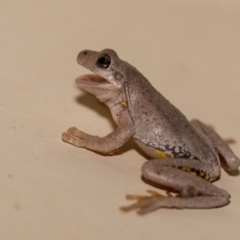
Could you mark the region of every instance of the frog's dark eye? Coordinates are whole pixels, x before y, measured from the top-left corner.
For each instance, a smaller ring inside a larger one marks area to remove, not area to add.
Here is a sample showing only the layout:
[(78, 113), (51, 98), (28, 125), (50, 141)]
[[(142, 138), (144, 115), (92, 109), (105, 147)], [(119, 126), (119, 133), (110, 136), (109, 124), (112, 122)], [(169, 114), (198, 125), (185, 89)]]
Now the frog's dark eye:
[(108, 55), (104, 54), (105, 55), (101, 55), (98, 59), (96, 63), (97, 66), (101, 68), (107, 69), (110, 65), (111, 63), (111, 59)]

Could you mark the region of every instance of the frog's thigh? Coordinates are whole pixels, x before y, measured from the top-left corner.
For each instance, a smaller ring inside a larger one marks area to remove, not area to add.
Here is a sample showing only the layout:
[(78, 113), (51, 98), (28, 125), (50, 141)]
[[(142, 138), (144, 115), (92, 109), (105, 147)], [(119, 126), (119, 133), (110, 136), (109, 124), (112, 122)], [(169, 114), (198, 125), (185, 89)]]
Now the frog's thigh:
[[(122, 207), (121, 210), (128, 211), (134, 209), (138, 209), (138, 213), (143, 214), (153, 211), (159, 208), (211, 208), (220, 207), (225, 205), (229, 203), (230, 195), (224, 190), (220, 189), (213, 185), (209, 182), (199, 177), (191, 175), (187, 172), (174, 168), (167, 166), (165, 162), (171, 161), (171, 159), (167, 159), (166, 161), (162, 161), (158, 159), (154, 159), (147, 162), (143, 165), (142, 170), (143, 176), (147, 179), (159, 184), (170, 188), (175, 190), (179, 195), (175, 197), (170, 195), (165, 197), (156, 194), (152, 194), (152, 196), (144, 196), (128, 195), (128, 199), (134, 199), (138, 201), (130, 206)], [(180, 160), (178, 165), (181, 165)], [(176, 159), (172, 159), (175, 161)], [(192, 160), (188, 160), (190, 162)], [(188, 159), (181, 159), (186, 160)]]
[(226, 162), (226, 166), (222, 165), (229, 171), (234, 170), (238, 168), (240, 164), (240, 160), (239, 159), (233, 152), (228, 145), (214, 130), (198, 120), (193, 120), (192, 119), (191, 124), (198, 133), (204, 140), (210, 144), (215, 151), (221, 155), (222, 155)]
[[(178, 169), (166, 166), (164, 162), (157, 159), (146, 162), (143, 166), (142, 169), (143, 176), (147, 179), (165, 186), (175, 190), (181, 197), (177, 197), (167, 203), (166, 202), (165, 198), (159, 197), (160, 205), (162, 204), (167, 205), (164, 207), (196, 208), (207, 208), (218, 207), (227, 204), (229, 201), (229, 194), (224, 190), (218, 188), (209, 182), (199, 177)], [(179, 165), (181, 165), (181, 160), (185, 161), (188, 159), (176, 159), (179, 161)], [(171, 162), (171, 159), (168, 159), (167, 161)], [(192, 160), (188, 160), (190, 164)]]

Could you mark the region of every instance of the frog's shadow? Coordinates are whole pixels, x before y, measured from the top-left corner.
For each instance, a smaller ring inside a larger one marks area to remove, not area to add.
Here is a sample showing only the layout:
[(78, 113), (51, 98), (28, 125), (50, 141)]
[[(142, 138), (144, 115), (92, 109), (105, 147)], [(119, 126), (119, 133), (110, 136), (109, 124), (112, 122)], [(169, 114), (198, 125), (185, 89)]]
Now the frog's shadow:
[[(117, 126), (113, 119), (111, 114), (110, 111), (107, 106), (99, 101), (96, 97), (89, 93), (85, 92), (82, 93), (82, 94), (75, 97), (75, 101), (79, 104), (83, 105), (93, 110), (99, 114), (100, 116), (105, 118), (108, 119), (109, 122), (113, 130), (117, 128)], [(137, 145), (132, 138), (126, 143), (126, 144), (121, 147), (121, 153), (129, 151), (133, 149), (143, 156), (144, 158), (149, 159), (150, 159), (148, 155), (143, 152)], [(108, 134), (107, 132), (106, 135)]]

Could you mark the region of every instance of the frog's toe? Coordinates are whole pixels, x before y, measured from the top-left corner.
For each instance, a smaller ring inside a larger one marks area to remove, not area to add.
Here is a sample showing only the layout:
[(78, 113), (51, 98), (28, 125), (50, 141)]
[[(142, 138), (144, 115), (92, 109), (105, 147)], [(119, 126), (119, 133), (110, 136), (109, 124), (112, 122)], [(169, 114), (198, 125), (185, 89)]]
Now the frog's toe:
[[(148, 193), (152, 196), (165, 197), (165, 196), (153, 190), (147, 190), (147, 194)], [(169, 193), (171, 197), (171, 194), (168, 192), (167, 193), (167, 194), (169, 197)]]
[(91, 135), (89, 135), (79, 130), (75, 127), (72, 127), (68, 129), (67, 132), (68, 134), (78, 138), (84, 139), (82, 138), (87, 138)]
[(63, 133), (62, 135), (62, 139), (63, 141), (73, 145), (77, 147), (85, 147), (86, 141), (86, 139), (81, 139), (77, 137), (71, 135), (67, 133)]
[(68, 134), (73, 135), (74, 135), (74, 133), (78, 132), (78, 129), (76, 127), (72, 127), (68, 129), (67, 132)]
[(135, 200), (139, 202), (144, 200), (147, 199), (154, 197), (165, 197), (165, 196), (153, 190), (147, 190), (146, 192), (150, 194), (150, 196), (142, 195), (137, 195), (127, 194), (126, 197), (127, 200)]
[(93, 136), (91, 135), (90, 135), (79, 130), (75, 127), (72, 127), (68, 129), (67, 132), (68, 134), (77, 138), (84, 139), (90, 138)]
[(155, 191), (151, 190), (147, 190), (147, 191), (150, 195), (151, 196), (133, 195), (126, 195), (126, 199), (129, 200), (133, 200), (137, 201), (137, 202), (131, 205), (119, 208), (123, 211), (129, 211), (134, 209), (138, 209), (138, 211), (137, 212), (142, 215), (155, 210), (160, 207), (158, 204), (160, 199), (163, 199), (167, 197)]
[(161, 199), (162, 197), (163, 196), (148, 197), (150, 196), (144, 197), (132, 195), (127, 195), (128, 200), (129, 199), (133, 199), (139, 201), (131, 205), (122, 207), (120, 208), (121, 210), (126, 212), (131, 210), (138, 209), (137, 213), (142, 215), (153, 211), (159, 208), (160, 206), (158, 205), (160, 197)]
[(121, 207), (120, 208), (121, 210), (126, 212), (132, 210), (145, 207), (149, 204), (148, 203), (147, 199), (141, 199), (141, 197), (133, 195), (126, 195), (126, 198), (129, 200), (137, 200), (137, 202), (133, 204), (127, 206)]
[(68, 142), (71, 137), (68, 133), (64, 132), (62, 135), (62, 139), (64, 142)]

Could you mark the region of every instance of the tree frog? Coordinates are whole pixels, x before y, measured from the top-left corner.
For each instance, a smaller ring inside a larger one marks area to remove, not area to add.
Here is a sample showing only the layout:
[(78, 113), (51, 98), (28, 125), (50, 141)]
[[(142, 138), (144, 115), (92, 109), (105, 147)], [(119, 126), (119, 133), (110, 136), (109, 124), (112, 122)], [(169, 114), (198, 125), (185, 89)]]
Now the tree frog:
[(212, 182), (219, 178), (221, 168), (220, 159), (225, 159), (223, 166), (228, 171), (236, 170), (240, 164), (240, 160), (232, 151), (224, 140), (210, 127), (198, 120), (189, 121), (181, 112), (159, 93), (139, 71), (128, 63), (120, 59), (115, 51), (108, 49), (99, 52), (87, 50), (81, 51), (76, 59), (78, 63), (94, 73), (78, 77), (75, 82), (79, 87), (94, 95), (110, 109), (113, 118), (119, 127), (104, 137), (93, 136), (83, 132), (74, 127), (70, 128), (62, 134), (63, 141), (78, 147), (84, 148), (104, 154), (112, 153), (133, 137), (138, 146), (153, 159), (143, 164), (142, 169), (143, 178), (175, 193), (164, 196), (150, 190), (150, 196), (127, 195), (127, 198), (135, 200), (134, 204), (121, 209), (125, 211), (137, 209), (140, 214), (144, 214), (160, 208), (212, 208), (224, 206), (229, 203), (230, 196), (228, 192), (213, 185)]

